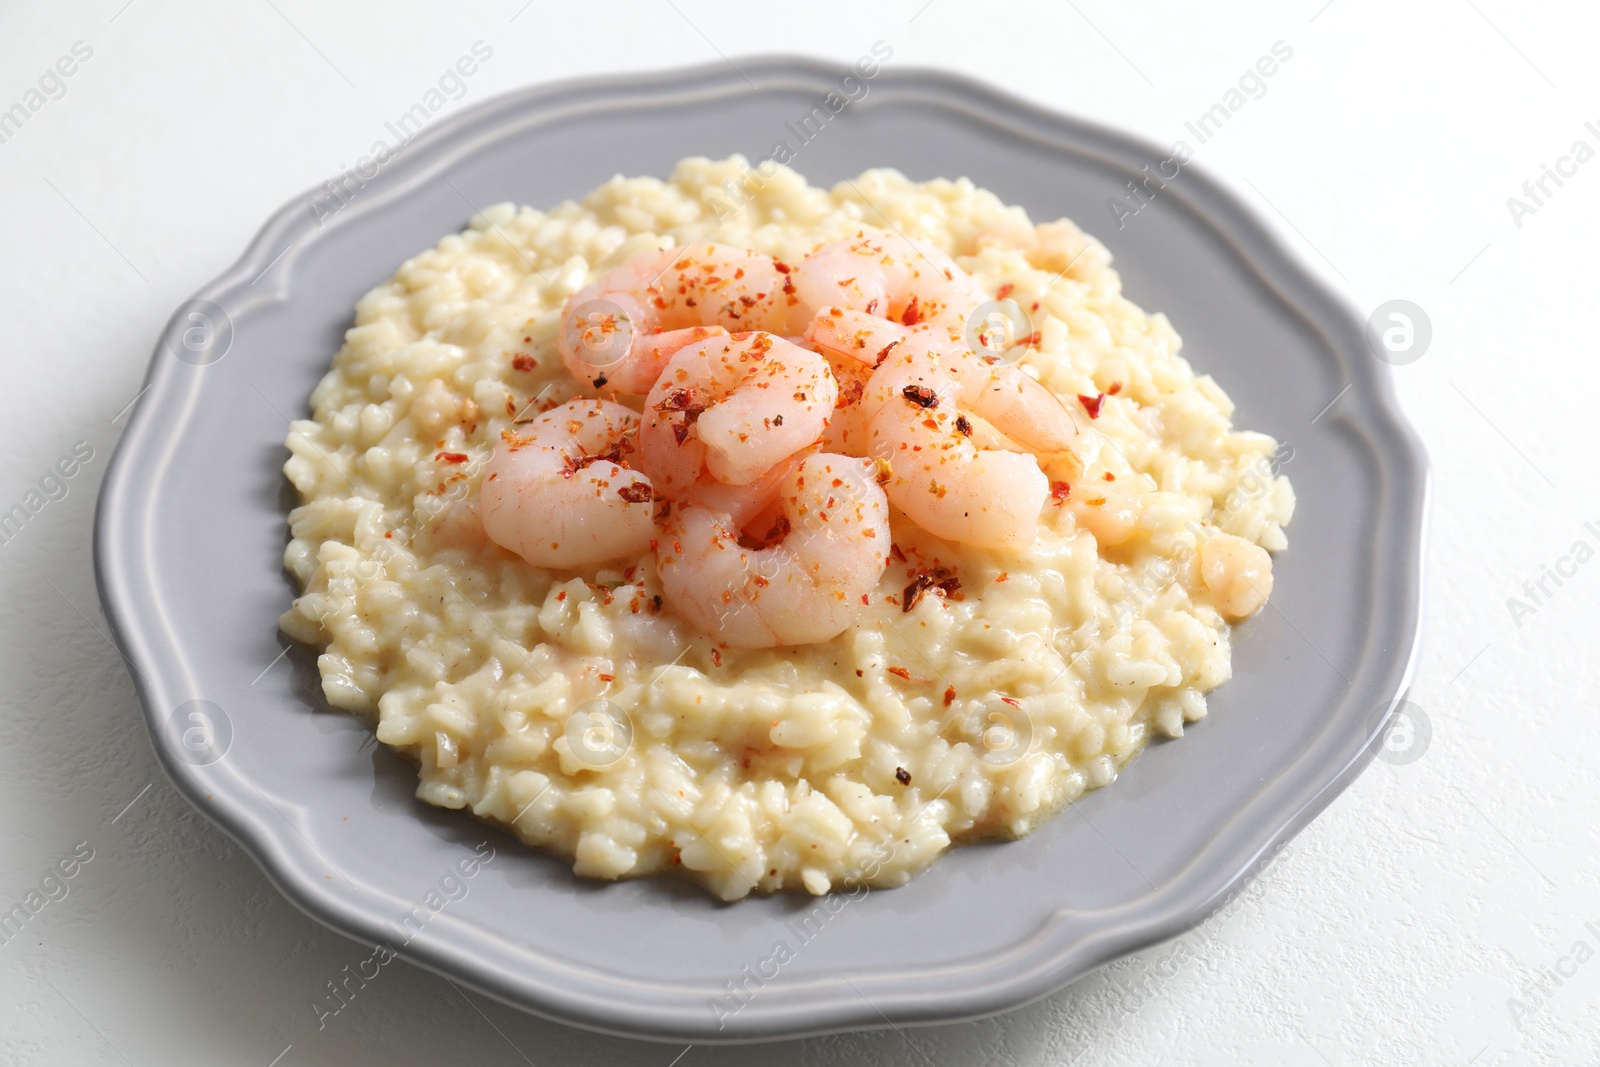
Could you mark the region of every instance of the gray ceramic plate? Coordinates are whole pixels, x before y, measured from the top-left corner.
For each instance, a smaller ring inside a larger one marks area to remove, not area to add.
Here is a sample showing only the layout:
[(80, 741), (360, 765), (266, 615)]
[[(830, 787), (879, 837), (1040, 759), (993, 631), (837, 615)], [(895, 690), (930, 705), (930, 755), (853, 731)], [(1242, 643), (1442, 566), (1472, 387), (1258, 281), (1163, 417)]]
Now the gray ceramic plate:
[[(1179, 742), (1152, 745), (1121, 777), (1022, 842), (958, 848), (905, 888), (822, 902), (786, 896), (725, 906), (672, 881), (594, 884), (469, 817), (413, 800), (414, 769), (374, 744), (366, 724), (323, 705), (310, 652), (283, 650), (274, 622), (296, 591), (279, 567), (290, 495), (280, 472), (287, 418), (301, 416), (363, 293), (484, 206), (504, 199), (547, 207), (620, 173), (665, 175), (683, 154), (764, 156), (839, 85), (846, 70), (808, 60), (740, 60), (755, 88), (727, 65), (542, 87), (495, 99), (427, 130), (334, 212), (319, 189), (279, 211), (235, 265), (172, 317), (104, 486), (97, 522), (96, 565), (107, 614), (132, 666), (157, 753), (181, 791), (244, 846), (290, 899), (320, 921), (368, 944), (387, 940), (412, 960), (512, 1004), (586, 1028), (687, 1041), (750, 1040), (980, 1016), (1021, 1005), (1122, 954), (1178, 934), (1217, 908), (1253, 867), (1321, 810), (1373, 755), (1386, 711), (1405, 686), (1417, 637), (1425, 475), (1422, 451), (1396, 411), (1386, 370), (1366, 350), (1361, 318), (1290, 255), (1255, 214), (1192, 165), (1120, 231), (1106, 207), (1127, 179), (1168, 152), (940, 73), (890, 69), (798, 151), (793, 166), (822, 186), (880, 165), (920, 178), (965, 175), (1043, 220), (1069, 215), (1107, 241), (1134, 302), (1169, 313), (1195, 366), (1218, 377), (1238, 403), (1237, 422), (1288, 442), (1299, 502), (1271, 608), (1237, 632), (1234, 679), (1212, 697), (1212, 714)], [(451, 873), (484, 840), (497, 856), (468, 880)], [(793, 958), (774, 964), (779, 941)]]

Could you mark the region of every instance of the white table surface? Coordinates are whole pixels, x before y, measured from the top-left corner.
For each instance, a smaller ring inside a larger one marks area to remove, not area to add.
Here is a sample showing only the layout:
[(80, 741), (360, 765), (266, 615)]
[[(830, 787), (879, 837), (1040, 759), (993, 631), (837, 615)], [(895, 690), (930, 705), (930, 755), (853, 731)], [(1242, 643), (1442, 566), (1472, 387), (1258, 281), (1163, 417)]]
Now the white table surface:
[[(1600, 150), (1594, 7), (1490, 0), (1253, 0), (1228, 4), (1006, 3), (1000, 16), (954, 0), (751, 5), (684, 0), (450, 3), (313, 3), (308, 0), (98, 0), (0, 6), (0, 110), (16, 102), (80, 40), (93, 54), (0, 150), (0, 305), (10, 338), (0, 362), (0, 511), (16, 503), (81, 440), (94, 456), (0, 553), (0, 909), (18, 903), (73, 849), (94, 854), (0, 955), (0, 1060), (8, 1064), (681, 1064), (1271, 1064), (1275, 1065), (1596, 1063), (1600, 1052), (1600, 860), (1596, 630), (1600, 564), (1582, 566), (1533, 602), (1521, 588), (1584, 542), (1600, 548), (1600, 496), (1593, 473), (1600, 383), (1594, 327), (1600, 159), (1587, 162), (1518, 220), (1506, 201), (1581, 140)], [(1414, 762), (1376, 762), (1274, 865), (1246, 901), (1187, 936), (1189, 949), (1153, 948), (1020, 1011), (978, 1023), (851, 1035), (750, 1049), (681, 1048), (604, 1038), (537, 1020), (397, 963), (319, 1032), (312, 1000), (363, 949), (295, 911), (241, 850), (179, 797), (155, 764), (124, 664), (105, 638), (89, 561), (95, 493), (160, 327), (175, 305), (229, 264), (279, 204), (346, 166), (477, 39), (495, 50), (453, 109), (535, 81), (787, 50), (851, 61), (880, 38), (894, 47), (893, 65), (938, 65), (989, 79), (1030, 98), (1170, 142), (1280, 39), (1294, 55), (1197, 155), (1272, 217), (1367, 310), (1397, 297), (1424, 307), (1434, 329), (1430, 350), (1395, 375), (1435, 469), (1425, 632), (1412, 698), (1431, 724), (1431, 743)]]

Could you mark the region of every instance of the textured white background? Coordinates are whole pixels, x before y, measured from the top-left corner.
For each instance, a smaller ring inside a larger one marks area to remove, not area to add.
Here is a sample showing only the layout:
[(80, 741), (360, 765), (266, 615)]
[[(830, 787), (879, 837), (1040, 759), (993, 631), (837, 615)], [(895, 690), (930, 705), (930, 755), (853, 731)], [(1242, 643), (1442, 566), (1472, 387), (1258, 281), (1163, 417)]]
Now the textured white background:
[[(1600, 1053), (1600, 958), (1537, 991), (1522, 986), (1584, 941), (1600, 949), (1600, 786), (1595, 643), (1600, 564), (1586, 565), (1517, 625), (1505, 603), (1600, 521), (1595, 475), (1597, 159), (1516, 226), (1505, 201), (1580, 138), (1600, 149), (1593, 5), (1477, 0), (1261, 0), (1224, 4), (1008, 3), (986, 13), (956, 0), (761, 4), (667, 2), (474, 0), (449, 5), (172, 0), (0, 6), (0, 108), (9, 107), (79, 39), (94, 56), (0, 153), (0, 352), (0, 511), (10, 506), (80, 439), (95, 458), (0, 554), (0, 909), (20, 901), (56, 860), (87, 841), (95, 857), (0, 955), (0, 1057), (5, 1063), (300, 1064), (679, 1064), (1122, 1064), (1595, 1063)], [(346, 166), (477, 39), (495, 50), (456, 108), (534, 81), (792, 50), (851, 61), (879, 38), (895, 48), (893, 62), (964, 70), (1041, 102), (1170, 142), (1280, 38), (1295, 56), (1199, 155), (1264, 210), (1366, 310), (1397, 296), (1420, 304), (1433, 320), (1433, 347), (1396, 373), (1405, 405), (1428, 444), (1435, 472), (1426, 630), (1413, 697), (1432, 725), (1431, 746), (1411, 764), (1377, 763), (1269, 871), (1247, 901), (1188, 936), (1192, 953), (1159, 946), (1006, 1017), (949, 1027), (835, 1037), (750, 1050), (670, 1047), (602, 1038), (535, 1020), (396, 963), (319, 1033), (311, 1003), (326, 980), (367, 953), (287, 905), (244, 854), (178, 797), (156, 768), (123, 663), (105, 639), (89, 562), (94, 495), (161, 323), (180, 301), (227, 265), (280, 203)]]

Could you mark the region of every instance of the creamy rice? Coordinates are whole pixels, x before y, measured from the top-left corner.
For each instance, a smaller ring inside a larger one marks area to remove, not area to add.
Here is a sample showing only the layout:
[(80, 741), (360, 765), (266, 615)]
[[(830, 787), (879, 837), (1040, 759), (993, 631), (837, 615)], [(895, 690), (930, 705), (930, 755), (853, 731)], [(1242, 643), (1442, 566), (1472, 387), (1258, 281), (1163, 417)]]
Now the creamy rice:
[[(737, 160), (686, 159), (668, 180), (619, 178), (546, 212), (500, 204), (408, 262), (358, 303), (355, 325), (311, 399), (312, 418), (293, 423), (285, 472), (301, 494), (284, 560), (305, 591), (280, 623), (290, 637), (325, 648), (318, 662), (328, 702), (375, 718), (378, 738), (420, 763), (419, 797), (506, 825), (528, 842), (571, 859), (578, 874), (604, 880), (680, 870), (726, 900), (787, 888), (822, 893), (845, 884), (900, 885), (956, 841), (1024, 835), (1088, 789), (1107, 785), (1153, 733), (1176, 736), (1207, 712), (1205, 694), (1230, 677), (1229, 629), (1199, 573), (1198, 546), (1221, 531), (1277, 551), (1294, 504), (1291, 487), (1271, 469), (1272, 438), (1230, 428), (1231, 401), (1209, 377), (1193, 373), (1170, 324), (1124, 300), (1106, 249), (1065, 221), (1041, 227), (966, 180), (917, 183), (882, 169), (824, 191), (783, 167), (762, 181)], [(1036, 542), (1023, 553), (943, 543), (893, 513), (894, 559), (859, 622), (825, 644), (749, 651), (722, 648), (673, 617), (648, 555), (577, 575), (549, 573), (482, 542), (463, 512), (502, 429), (588, 391), (564, 371), (553, 342), (565, 298), (630, 255), (708, 239), (797, 261), (813, 248), (866, 228), (927, 240), (1028, 313), (1036, 344), (1020, 363), (1064, 398), (1103, 396), (1084, 450), (1088, 470), (1046, 471), (1073, 484), (1066, 501), (1047, 503)], [(1138, 530), (1125, 544), (1100, 546), (1092, 532), (1095, 487), (1136, 502)], [(903, 609), (906, 587), (920, 571), (960, 581)]]

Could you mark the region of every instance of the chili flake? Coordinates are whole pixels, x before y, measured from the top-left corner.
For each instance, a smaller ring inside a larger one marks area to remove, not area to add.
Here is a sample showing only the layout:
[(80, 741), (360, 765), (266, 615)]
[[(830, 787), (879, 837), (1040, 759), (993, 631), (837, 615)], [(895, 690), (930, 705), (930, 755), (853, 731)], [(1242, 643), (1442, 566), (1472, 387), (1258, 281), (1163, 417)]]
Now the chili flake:
[(935, 391), (930, 387), (918, 385), (907, 385), (902, 390), (902, 396), (908, 401), (924, 409), (931, 409), (938, 406), (938, 397)]
[(654, 497), (651, 485), (647, 482), (640, 481), (631, 483), (619, 489), (617, 494), (625, 501), (631, 503), (641, 503), (653, 501)]

